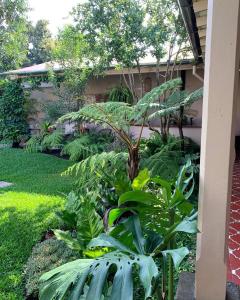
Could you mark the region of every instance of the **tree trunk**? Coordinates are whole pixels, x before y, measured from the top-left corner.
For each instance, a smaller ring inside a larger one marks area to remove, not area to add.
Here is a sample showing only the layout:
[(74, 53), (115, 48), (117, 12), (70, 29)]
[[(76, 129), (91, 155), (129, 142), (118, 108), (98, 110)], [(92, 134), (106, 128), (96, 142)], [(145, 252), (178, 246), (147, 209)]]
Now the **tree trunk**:
[(139, 151), (138, 147), (134, 147), (134, 148), (128, 150), (129, 154), (128, 163), (128, 174), (129, 178), (131, 181), (131, 183), (138, 174), (139, 170)]
[(180, 108), (179, 119), (178, 124), (179, 134), (181, 141), (181, 149), (183, 152), (185, 147), (184, 142), (183, 126), (183, 117), (184, 107), (181, 106)]

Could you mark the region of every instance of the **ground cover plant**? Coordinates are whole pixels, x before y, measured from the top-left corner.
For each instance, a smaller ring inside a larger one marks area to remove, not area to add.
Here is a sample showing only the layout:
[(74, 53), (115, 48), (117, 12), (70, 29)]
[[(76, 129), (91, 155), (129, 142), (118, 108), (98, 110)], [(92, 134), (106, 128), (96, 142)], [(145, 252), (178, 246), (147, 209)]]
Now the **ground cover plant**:
[(11, 182), (15, 185), (6, 189), (0, 189), (0, 275), (0, 299), (9, 300), (19, 300), (24, 299), (23, 270), (25, 264), (32, 251), (32, 247), (43, 237), (44, 232), (54, 227), (59, 226), (54, 211), (58, 210), (63, 204), (63, 193), (67, 193), (72, 189), (73, 181), (69, 178), (62, 178), (59, 174), (72, 164), (65, 160), (39, 153), (30, 154), (18, 149), (0, 149), (0, 179), (6, 181)]

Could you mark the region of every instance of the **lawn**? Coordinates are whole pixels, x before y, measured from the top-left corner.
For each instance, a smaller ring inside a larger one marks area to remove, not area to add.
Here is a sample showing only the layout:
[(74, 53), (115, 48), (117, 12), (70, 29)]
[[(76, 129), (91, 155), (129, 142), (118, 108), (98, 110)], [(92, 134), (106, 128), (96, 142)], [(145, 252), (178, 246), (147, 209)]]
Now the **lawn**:
[(72, 164), (69, 161), (48, 155), (38, 153), (34, 154), (30, 154), (18, 149), (0, 149), (0, 181), (8, 181), (14, 184), (11, 188), (0, 189), (0, 300), (22, 300), (24, 291), (23, 276), (23, 272), (24, 266), (31, 252), (32, 248), (42, 237), (47, 230), (56, 226), (57, 222), (54, 212), (63, 204), (64, 194), (69, 192), (74, 184), (72, 178), (63, 177), (59, 174)]

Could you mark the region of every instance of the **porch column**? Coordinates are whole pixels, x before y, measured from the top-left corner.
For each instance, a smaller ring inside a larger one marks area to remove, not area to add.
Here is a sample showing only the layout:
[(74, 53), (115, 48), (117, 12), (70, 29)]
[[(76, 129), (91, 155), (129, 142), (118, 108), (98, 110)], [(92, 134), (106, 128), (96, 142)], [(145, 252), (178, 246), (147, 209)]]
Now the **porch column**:
[(196, 289), (196, 300), (225, 300), (227, 273), (226, 269), (229, 203), (231, 195), (231, 186), (234, 146), (234, 140), (235, 114), (237, 106), (237, 93), (239, 69), (239, 46), (238, 42), (239, 28), (239, 8), (240, 0), (208, 0), (208, 11), (204, 89), (203, 106), (200, 179), (199, 210), (199, 230), (197, 248)]

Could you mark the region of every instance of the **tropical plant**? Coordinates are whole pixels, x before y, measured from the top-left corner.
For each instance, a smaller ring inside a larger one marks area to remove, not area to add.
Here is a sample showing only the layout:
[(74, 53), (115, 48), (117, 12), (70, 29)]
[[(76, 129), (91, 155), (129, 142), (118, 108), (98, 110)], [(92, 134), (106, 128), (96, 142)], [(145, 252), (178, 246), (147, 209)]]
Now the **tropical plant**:
[[(125, 144), (128, 151), (128, 175), (131, 181), (138, 175), (140, 157), (139, 156), (139, 150), (143, 129), (144, 124), (147, 117), (147, 113), (150, 104), (156, 101), (161, 96), (168, 91), (168, 92), (173, 91), (181, 85), (181, 80), (178, 78), (169, 81), (155, 88), (144, 96), (135, 106), (129, 106), (128, 104), (121, 102), (112, 102), (91, 104), (84, 107), (77, 112), (70, 113), (60, 118), (58, 122), (64, 122), (69, 120), (74, 122), (78, 120), (92, 122), (105, 128), (111, 128)], [(136, 141), (132, 141), (129, 131), (130, 126), (133, 121), (138, 122), (142, 125), (139, 136)]]
[[(104, 297), (111, 299), (133, 299), (133, 294), (136, 289), (133, 285), (133, 275), (140, 279), (138, 284), (144, 288), (144, 299), (154, 296), (158, 299), (164, 299), (173, 300), (174, 288), (173, 284), (174, 266), (177, 270), (179, 265), (189, 252), (185, 246), (176, 249), (175, 237), (179, 232), (196, 233), (197, 229), (196, 216), (193, 212), (193, 205), (188, 201), (194, 188), (191, 164), (189, 161), (186, 166), (182, 167), (175, 182), (169, 182), (157, 177), (151, 178), (147, 170), (142, 170), (132, 183), (131, 190), (120, 195), (118, 202), (118, 208), (112, 208), (108, 214), (107, 220), (110, 227), (107, 233), (103, 233), (91, 240), (84, 255), (99, 256), (94, 259), (80, 259), (57, 268), (43, 275), (40, 280), (40, 300), (62, 299), (79, 298), (100, 300)], [(157, 215), (158, 224), (153, 231), (149, 223), (154, 223), (149, 217), (150, 213)], [(76, 248), (80, 243), (67, 238), (67, 243)], [(140, 224), (140, 218), (144, 224), (144, 233)], [(162, 286), (159, 282), (162, 277)]]
[(55, 148), (60, 149), (63, 147), (63, 134), (62, 130), (58, 129), (57, 129), (52, 132), (47, 134), (43, 137), (43, 139), (41, 143), (42, 149), (43, 151), (53, 149)]
[(179, 135), (181, 139), (182, 146), (182, 150), (184, 150), (184, 145), (183, 124), (183, 120), (184, 112), (187, 113), (187, 109), (195, 102), (202, 98), (203, 94), (203, 87), (192, 92), (188, 92), (184, 90), (177, 90), (172, 93), (164, 102), (160, 102), (151, 103), (149, 106), (150, 109), (154, 109), (154, 112), (149, 114), (148, 119), (150, 121), (154, 119), (163, 117), (164, 116), (175, 121), (179, 129)]
[(72, 192), (68, 195), (65, 210), (57, 214), (62, 220), (70, 229), (74, 229), (74, 231), (69, 231), (55, 230), (54, 232), (57, 238), (66, 242), (67, 244), (72, 250), (79, 251), (81, 255), (91, 256), (91, 252), (86, 250), (87, 245), (92, 239), (96, 237), (103, 232), (103, 224), (102, 220), (100, 216), (96, 211), (97, 207), (96, 195), (93, 193), (89, 193), (84, 196), (78, 196)]
[(83, 134), (80, 135), (69, 142), (63, 147), (61, 154), (64, 155), (69, 155), (71, 161), (80, 161), (87, 158), (88, 157), (102, 152), (106, 150), (109, 144), (113, 142), (114, 138), (110, 131), (109, 135), (104, 133), (105, 132), (100, 131), (98, 132), (90, 132)]
[(130, 105), (133, 104), (133, 96), (130, 90), (126, 87), (122, 85), (118, 86), (117, 86), (111, 89), (108, 94), (108, 101), (113, 102), (124, 102), (130, 104)]

